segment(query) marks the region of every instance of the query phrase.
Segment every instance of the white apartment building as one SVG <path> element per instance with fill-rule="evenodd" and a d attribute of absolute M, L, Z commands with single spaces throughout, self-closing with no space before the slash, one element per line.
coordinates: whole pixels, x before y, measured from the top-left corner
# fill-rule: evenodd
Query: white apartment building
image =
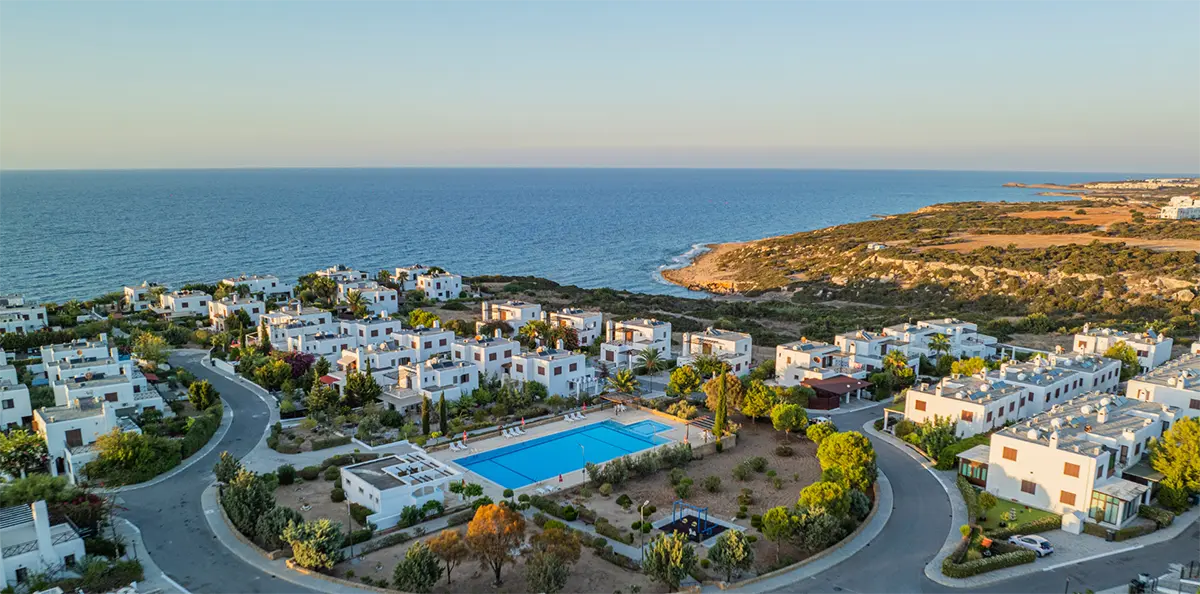
<path fill-rule="evenodd" d="M 1163 404 L 1178 408 L 1182 416 L 1200 417 L 1200 354 L 1188 353 L 1151 371 L 1132 378 L 1128 383 L 1126 395 L 1137 400 Z"/>
<path fill-rule="evenodd" d="M 399 309 L 398 291 L 382 285 L 374 281 L 354 281 L 338 283 L 338 295 L 340 300 L 347 301 L 351 292 L 358 292 L 362 297 L 368 310 L 373 314 L 391 315 L 397 313 Z"/>
<path fill-rule="evenodd" d="M 274 348 L 288 350 L 288 341 L 304 334 L 329 333 L 338 331 L 339 327 L 334 323 L 332 313 L 318 308 L 304 306 L 298 301 L 293 301 L 276 311 L 265 314 L 259 319 L 267 325 L 271 344 Z"/>
<path fill-rule="evenodd" d="M 1200 219 L 1200 198 L 1195 199 L 1188 196 L 1178 196 L 1170 199 L 1168 205 L 1161 208 L 1158 218 L 1179 220 L 1188 219 Z"/>
<path fill-rule="evenodd" d="M 355 337 L 355 345 L 381 344 L 393 340 L 391 334 L 403 331 L 403 323 L 399 320 L 378 314 L 368 318 L 351 320 L 339 320 L 340 333 Z"/>
<path fill-rule="evenodd" d="M 601 346 L 601 360 L 606 364 L 629 368 L 636 366 L 639 353 L 648 348 L 658 351 L 663 359 L 671 359 L 671 326 L 669 322 L 652 319 L 639 318 L 619 322 L 607 321 L 605 341 Z"/>
<path fill-rule="evenodd" d="M 32 333 L 47 327 L 48 317 L 44 306 L 30 304 L 26 304 L 24 297 L 18 294 L 0 295 L 0 334 L 12 332 L 20 334 Z"/>
<path fill-rule="evenodd" d="M 40 352 L 43 365 L 49 365 L 62 360 L 78 358 L 105 358 L 111 355 L 106 333 L 102 333 L 96 338 L 91 340 L 85 339 L 80 339 L 67 343 L 54 344 L 41 347 Z"/>
<path fill-rule="evenodd" d="M 413 445 L 406 445 L 404 449 L 386 457 L 341 467 L 341 479 L 348 502 L 361 505 L 375 512 L 367 516 L 367 521 L 381 529 L 391 528 L 398 523 L 403 509 L 409 506 L 420 508 L 428 501 L 442 502 L 447 493 L 446 485 L 463 477 L 458 470 L 430 456 L 422 449 Z"/>
<path fill-rule="evenodd" d="M 200 291 L 183 290 L 163 293 L 159 298 L 159 305 L 151 306 L 151 310 L 158 315 L 169 318 L 175 318 L 189 316 L 205 316 L 208 312 L 208 305 L 212 299 L 209 295 Z"/>
<path fill-rule="evenodd" d="M 86 557 L 84 541 L 70 522 L 52 520 L 45 500 L 40 500 L 30 504 L 24 504 L 0 509 L 0 585 L 7 589 L 26 584 L 35 574 L 47 573 L 65 566 L 69 567 Z"/>
<path fill-rule="evenodd" d="M 989 431 L 1026 416 L 1024 391 L 1022 387 L 978 376 L 942 378 L 937 384 L 920 383 L 908 388 L 905 398 L 905 418 L 916 423 L 941 419 L 950 419 L 956 423 L 956 435 L 963 438 Z"/>
<path fill-rule="evenodd" d="M 513 356 L 509 374 L 512 379 L 522 382 L 530 381 L 539 383 L 546 386 L 549 395 L 572 396 L 590 390 L 595 384 L 594 372 L 586 366 L 586 355 L 562 349 L 560 340 L 559 348 L 540 347 L 533 351 L 522 352 Z"/>
<path fill-rule="evenodd" d="M 1086 520 L 1111 529 L 1119 529 L 1136 517 L 1138 508 L 1151 499 L 1150 487 L 1127 479 L 1129 469 L 1145 456 L 1152 440 L 1161 436 L 1178 417 L 1178 409 L 1164 404 L 1147 402 L 1094 392 L 1055 405 L 1049 410 L 1014 426 L 999 430 L 991 437 L 986 471 L 986 489 L 1003 502 L 1011 501 L 1060 514 L 1077 514 Z"/>
<path fill-rule="evenodd" d="M 239 276 L 223 279 L 220 283 L 233 287 L 246 286 L 251 294 L 267 300 L 274 299 L 291 299 L 294 295 L 295 283 L 290 281 L 284 281 L 273 275 L 249 275 L 243 274 Z"/>
<path fill-rule="evenodd" d="M 415 329 L 408 329 L 396 334 L 395 338 L 413 350 L 415 361 L 424 361 L 431 358 L 441 356 L 449 359 L 452 352 L 452 345 L 455 339 L 455 335 L 453 331 L 441 328 L 439 321 L 435 321 L 432 328 L 419 327 Z"/>
<path fill-rule="evenodd" d="M 84 357 L 63 359 L 45 364 L 46 372 L 50 387 L 54 390 L 57 405 L 66 405 L 72 397 L 67 384 L 83 384 L 105 379 L 127 380 L 129 385 L 116 388 L 117 400 L 128 403 L 130 399 L 137 399 L 141 402 L 140 408 L 161 408 L 162 403 L 156 391 L 151 389 L 144 374 L 126 357 L 121 357 L 115 346 L 108 357 Z M 109 391 L 88 392 L 75 392 L 74 397 L 89 397 L 94 395 L 107 396 Z M 144 397 L 149 397 L 151 401 L 147 401 Z M 127 393 L 129 398 L 122 398 Z"/>
<path fill-rule="evenodd" d="M 323 277 L 328 278 L 339 284 L 344 283 L 368 280 L 370 277 L 368 273 L 350 268 L 344 265 L 339 264 L 322 270 L 314 272 L 319 277 Z"/>
<path fill-rule="evenodd" d="M 1136 351 L 1143 372 L 1148 371 L 1164 363 L 1170 358 L 1173 340 L 1152 330 L 1141 332 L 1128 332 L 1106 328 L 1092 328 L 1089 324 L 1085 324 L 1080 333 L 1075 334 L 1073 342 L 1073 351 L 1080 353 L 1102 355 L 1112 347 L 1124 342 Z"/>
<path fill-rule="evenodd" d="M 257 326 L 262 316 L 266 311 L 266 306 L 262 301 L 252 298 L 241 298 L 236 295 L 231 295 L 221 299 L 208 301 L 208 315 L 210 323 L 218 332 L 226 329 L 225 322 L 226 318 L 232 315 L 236 315 L 236 311 L 245 311 L 249 317 L 252 325 Z"/>
<path fill-rule="evenodd" d="M 423 291 L 428 300 L 443 301 L 458 298 L 463 292 L 461 275 L 440 272 L 442 273 L 424 274 L 418 275 L 416 279 L 416 290 Z"/>
<path fill-rule="evenodd" d="M 919 321 L 915 324 L 904 323 L 883 328 L 882 335 L 894 337 L 907 344 L 905 352 L 918 357 L 922 355 L 935 362 L 939 355 L 929 345 L 931 339 L 938 334 L 946 337 L 949 344 L 948 354 L 957 358 L 968 358 L 977 357 L 988 359 L 996 355 L 997 338 L 978 332 L 978 325 L 953 318 L 945 318 Z"/>
<path fill-rule="evenodd" d="M 915 371 L 918 367 L 920 362 L 920 354 L 909 352 L 907 342 L 895 336 L 891 336 L 862 330 L 835 335 L 835 344 L 847 358 L 849 368 L 867 373 L 885 369 L 884 360 L 889 352 L 897 351 L 904 354 L 907 366 Z"/>
<path fill-rule="evenodd" d="M 430 267 L 417 264 L 415 265 L 400 267 L 396 267 L 393 272 L 393 278 L 396 283 L 402 290 L 406 291 L 417 290 L 417 277 L 430 273 Z"/>
<path fill-rule="evenodd" d="M 14 365 L 9 362 L 10 356 L 4 349 L 0 348 L 0 384 L 7 383 L 15 384 L 19 383 L 18 373 Z"/>
<path fill-rule="evenodd" d="M 386 342 L 378 343 L 361 344 L 355 348 L 343 350 L 340 357 L 334 364 L 335 370 L 329 374 L 337 379 L 337 384 L 344 384 L 346 374 L 352 371 L 370 369 L 378 385 L 384 386 L 395 382 L 395 372 L 398 367 L 414 361 L 414 351 L 396 340 L 391 340 Z"/>
<path fill-rule="evenodd" d="M 852 367 L 848 357 L 836 346 L 822 341 L 813 341 L 803 337 L 798 341 L 777 345 L 776 350 L 775 380 L 778 385 L 788 387 L 800 385 L 804 380 L 821 380 L 841 375 L 862 379 L 866 375 L 860 366 L 856 368 Z"/>
<path fill-rule="evenodd" d="M 601 335 L 603 328 L 603 316 L 601 312 L 584 310 L 576 308 L 564 308 L 557 311 L 542 312 L 542 320 L 552 326 L 569 327 L 574 328 L 578 337 L 578 342 L 581 347 L 585 347 L 594 343 Z"/>
<path fill-rule="evenodd" d="M 492 321 L 503 321 L 510 325 L 514 333 L 522 326 L 531 321 L 540 320 L 542 310 L 539 304 L 510 300 L 501 302 L 482 302 L 481 309 L 482 322 L 485 324 Z"/>
<path fill-rule="evenodd" d="M 678 364 L 683 365 L 691 364 L 697 357 L 712 356 L 728 364 L 733 373 L 738 376 L 747 373 L 751 370 L 751 353 L 752 339 L 750 334 L 708 327 L 703 332 L 683 334 Z"/>
<path fill-rule="evenodd" d="M 1094 391 L 1114 392 L 1120 380 L 1120 361 L 1096 356 L 1078 354 L 1072 357 L 1052 355 L 1036 357 L 1024 363 L 1004 363 L 1000 369 L 987 372 L 987 378 L 994 382 L 1002 382 L 1022 388 L 1024 393 L 1022 402 L 1017 405 L 1024 412 L 1018 418 L 1028 417 L 1042 412 L 1057 404 L 1085 393 Z"/>
<path fill-rule="evenodd" d="M 124 296 L 123 300 L 123 304 L 126 309 L 136 312 L 149 310 L 154 304 L 156 300 L 153 295 L 153 289 L 160 287 L 161 285 L 144 281 L 139 285 L 127 285 L 123 287 Z"/>
<path fill-rule="evenodd" d="M 499 376 L 507 375 L 512 362 L 513 355 L 520 352 L 520 343 L 503 337 L 500 331 L 496 330 L 494 336 L 489 337 L 480 335 L 453 340 L 452 349 L 453 360 L 473 363 L 478 367 L 481 374 L 489 374 Z"/>

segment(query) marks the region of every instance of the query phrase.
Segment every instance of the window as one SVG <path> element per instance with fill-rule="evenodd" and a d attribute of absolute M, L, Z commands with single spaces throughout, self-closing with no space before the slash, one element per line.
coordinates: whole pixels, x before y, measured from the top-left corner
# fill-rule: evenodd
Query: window
<path fill-rule="evenodd" d="M 15 408 L 15 404 L 13 399 L 4 399 L 2 402 L 2 409 L 11 409 Z"/>
<path fill-rule="evenodd" d="M 378 337 L 379 333 L 380 332 L 376 329 L 373 329 L 371 332 L 371 336 L 374 337 Z"/>
<path fill-rule="evenodd" d="M 1074 506 L 1076 502 L 1076 494 L 1065 491 L 1060 491 L 1060 503 L 1067 505 Z"/>
<path fill-rule="evenodd" d="M 1002 457 L 1007 460 L 1013 461 L 1017 461 L 1017 452 L 1014 448 L 1004 447 L 1002 453 Z"/>
<path fill-rule="evenodd" d="M 546 368 L 542 366 L 538 366 L 536 369 L 538 375 L 545 376 L 546 374 Z"/>
<path fill-rule="evenodd" d="M 444 338 L 440 340 L 439 345 L 440 346 L 446 346 L 447 344 L 447 339 Z"/>
<path fill-rule="evenodd" d="M 986 420 L 989 423 L 991 423 L 993 419 L 993 412 L 988 410 Z"/>
<path fill-rule="evenodd" d="M 488 360 L 491 361 L 496 361 L 497 359 L 497 354 L 495 353 L 489 353 Z"/>
<path fill-rule="evenodd" d="M 1099 522 L 1104 522 L 1115 525 L 1117 521 L 1118 514 L 1121 501 L 1115 497 L 1098 491 L 1093 491 L 1089 513 L 1092 518 Z"/>
<path fill-rule="evenodd" d="M 469 383 L 470 379 L 470 375 L 468 374 L 462 374 L 460 383 L 464 384 Z"/>
<path fill-rule="evenodd" d="M 578 364 L 574 362 L 569 365 L 569 371 L 573 371 L 571 372 L 577 371 L 578 365 Z"/>
<path fill-rule="evenodd" d="M 925 401 L 919 400 L 914 400 L 914 406 L 915 410 L 920 411 L 926 411 L 926 405 Z"/>
<path fill-rule="evenodd" d="M 505 350 L 504 355 L 505 358 L 511 358 L 512 354 L 512 352 L 510 348 L 509 350 Z"/>
<path fill-rule="evenodd" d="M 971 411 L 963 410 L 960 416 L 961 420 L 965 422 L 973 422 L 973 412 Z"/>
<path fill-rule="evenodd" d="M 560 366 L 555 366 L 553 371 L 553 375 L 557 376 L 562 374 L 562 367 Z"/>
<path fill-rule="evenodd" d="M 515 368 L 518 373 L 522 373 L 523 371 L 523 365 L 519 363 L 517 363 L 516 365 L 515 363 Z"/>
<path fill-rule="evenodd" d="M 432 341 L 426 341 L 424 344 L 424 348 L 428 349 L 432 348 Z"/>
<path fill-rule="evenodd" d="M 1028 494 L 1036 494 L 1036 483 L 1026 480 L 1022 480 L 1021 485 L 1021 491 Z"/>
<path fill-rule="evenodd" d="M 189 307 L 189 303 L 185 302 L 183 302 L 182 301 L 181 308 L 185 309 Z"/>
<path fill-rule="evenodd" d="M 1063 471 L 1064 475 L 1065 475 L 1077 478 L 1079 477 L 1080 470 L 1080 466 L 1076 464 L 1070 463 L 1064 463 L 1064 467 Z"/>
<path fill-rule="evenodd" d="M 1139 443 L 1135 444 L 1134 455 L 1136 456 L 1140 454 L 1141 449 L 1141 445 L 1142 444 Z"/>
<path fill-rule="evenodd" d="M 999 417 L 1003 417 L 1005 413 L 1003 406 L 998 409 L 998 413 L 997 413 Z"/>
<path fill-rule="evenodd" d="M 1189 408 L 1194 409 L 1200 409 L 1200 399 L 1190 399 Z"/>
<path fill-rule="evenodd" d="M 1014 411 L 1015 407 L 1015 403 L 1010 402 L 1009 407 L 1009 409 L 1008 409 L 1010 413 Z"/>
<path fill-rule="evenodd" d="M 477 361 L 481 361 L 481 354 L 477 352 L 475 353 L 474 354 L 474 360 Z"/>

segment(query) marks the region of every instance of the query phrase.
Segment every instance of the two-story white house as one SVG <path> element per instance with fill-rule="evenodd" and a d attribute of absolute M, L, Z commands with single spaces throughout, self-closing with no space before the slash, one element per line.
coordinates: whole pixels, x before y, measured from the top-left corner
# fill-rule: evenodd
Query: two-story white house
<path fill-rule="evenodd" d="M 470 394 L 479 387 L 479 369 L 472 363 L 435 357 L 430 359 L 401 365 L 395 370 L 385 374 L 385 381 L 380 383 L 387 387 L 381 397 L 384 406 L 392 410 L 396 410 L 407 416 L 415 413 L 423 401 L 427 400 L 434 404 L 444 396 L 447 401 L 456 401 L 465 394 Z"/>
<path fill-rule="evenodd" d="M 1080 332 L 1074 335 L 1073 350 L 1079 353 L 1102 355 L 1111 348 L 1123 342 L 1135 350 L 1143 373 L 1151 370 L 1166 362 L 1170 357 L 1174 339 L 1150 330 L 1139 332 L 1128 332 L 1106 328 L 1094 328 L 1086 323 Z"/>
<path fill-rule="evenodd" d="M 557 311 L 544 311 L 542 315 L 543 321 L 552 326 L 567 327 L 574 328 L 578 337 L 578 343 L 582 348 L 592 344 L 601 336 L 603 329 L 603 313 L 595 311 L 589 311 L 577 308 L 564 308 Z"/>
<path fill-rule="evenodd" d="M 482 324 L 494 321 L 506 322 L 512 329 L 514 333 L 527 323 L 536 320 L 540 320 L 542 310 L 540 304 L 530 303 L 519 301 L 510 300 L 499 302 L 482 301 L 481 310 Z"/>
<path fill-rule="evenodd" d="M 948 354 L 956 358 L 969 358 L 976 357 L 988 359 L 996 355 L 998 338 L 978 332 L 978 325 L 953 318 L 944 318 L 919 321 L 915 324 L 904 323 L 883 328 L 882 335 L 894 337 L 906 344 L 906 352 L 918 357 L 923 355 L 934 362 L 942 354 Z M 936 335 L 944 336 L 947 341 L 947 351 L 935 352 L 930 343 Z"/>
<path fill-rule="evenodd" d="M 18 294 L 10 294 L 8 295 L 0 295 L 0 334 L 8 333 L 29 334 L 47 327 L 48 317 L 44 306 L 32 304 L 27 304 L 23 296 Z"/>
<path fill-rule="evenodd" d="M 655 349 L 663 359 L 671 359 L 671 322 L 654 319 L 639 318 L 617 322 L 609 320 L 606 326 L 605 342 L 601 344 L 601 361 L 606 364 L 626 368 L 634 368 L 637 364 L 638 357 L 646 348 Z"/>
<path fill-rule="evenodd" d="M 288 341 L 305 334 L 334 333 L 339 331 L 339 326 L 334 322 L 332 313 L 318 308 L 304 306 L 298 301 L 293 301 L 275 311 L 262 315 L 261 320 L 267 327 L 271 344 L 276 349 L 288 350 Z"/>
<path fill-rule="evenodd" d="M 462 479 L 462 474 L 454 468 L 434 458 L 415 445 L 406 445 L 386 457 L 341 467 L 341 480 L 348 502 L 359 504 L 373 511 L 366 520 L 380 529 L 391 528 L 399 522 L 403 508 L 411 506 L 420 509 L 428 501 L 443 503 L 448 491 L 446 484 Z"/>
<path fill-rule="evenodd" d="M 356 292 L 361 295 L 368 310 L 373 314 L 391 315 L 397 313 L 399 309 L 398 291 L 394 289 L 381 285 L 375 281 L 353 281 L 338 283 L 338 290 L 339 300 L 348 301 L 350 294 Z"/>
<path fill-rule="evenodd" d="M 393 340 L 391 334 L 403 331 L 403 323 L 399 320 L 381 314 L 377 314 L 367 318 L 350 320 L 338 320 L 340 333 L 356 337 L 355 345 L 379 344 Z"/>
<path fill-rule="evenodd" d="M 814 341 L 803 337 L 798 341 L 777 345 L 776 350 L 775 379 L 777 385 L 788 387 L 800 385 L 804 380 L 823 380 L 839 375 L 844 375 L 858 379 L 865 377 L 865 372 L 861 367 L 853 368 L 848 358 L 837 346 L 820 341 Z"/>
<path fill-rule="evenodd" d="M 335 365 L 336 370 L 328 374 L 336 378 L 338 384 L 344 384 L 346 374 L 352 371 L 371 369 L 372 375 L 380 386 L 396 383 L 396 369 L 401 365 L 405 365 L 414 361 L 414 353 L 411 348 L 394 340 L 388 342 L 361 344 L 357 348 L 343 350 Z"/>
<path fill-rule="evenodd" d="M 920 362 L 920 354 L 909 352 L 908 343 L 896 336 L 890 336 L 865 330 L 860 330 L 841 334 L 835 336 L 835 344 L 846 357 L 850 368 L 868 373 L 885 369 L 884 359 L 890 352 L 900 352 L 904 357 L 908 367 L 916 371 Z"/>
<path fill-rule="evenodd" d="M 416 279 L 416 290 L 422 291 L 428 299 L 435 301 L 445 301 L 459 297 L 463 291 L 462 286 L 462 276 L 441 271 L 440 273 L 427 273 L 418 275 Z"/>
<path fill-rule="evenodd" d="M 1022 419 L 1026 411 L 1022 408 L 1025 404 L 1023 388 L 980 376 L 943 377 L 937 384 L 919 383 L 906 390 L 904 418 L 917 423 L 940 419 L 949 419 L 955 422 L 956 435 L 963 438 L 1004 426 L 1006 422 Z"/>
<path fill-rule="evenodd" d="M 251 294 L 265 300 L 278 299 L 288 300 L 294 297 L 295 283 L 291 281 L 284 281 L 273 275 L 249 275 L 243 274 L 239 276 L 222 279 L 221 283 L 233 287 L 245 286 Z"/>
<path fill-rule="evenodd" d="M 0 348 L 0 430 L 5 430 L 13 426 L 27 425 L 32 422 L 32 411 L 30 397 L 27 386 L 19 382 L 18 373 L 13 365 L 9 363 L 8 354 Z"/>
<path fill-rule="evenodd" d="M 1150 501 L 1151 487 L 1122 477 L 1145 456 L 1152 440 L 1161 436 L 1178 418 L 1178 409 L 1164 404 L 1140 401 L 1095 391 L 1052 406 L 1049 410 L 1018 424 L 998 431 L 992 435 L 987 453 L 986 488 L 1004 502 L 1010 501 L 1060 514 L 1078 514 L 1088 521 L 1114 530 L 1123 527 L 1136 517 L 1138 508 Z"/>
<path fill-rule="evenodd" d="M 117 415 L 118 409 L 133 412 L 121 402 L 92 397 L 84 399 L 73 399 L 66 405 L 34 409 L 33 429 L 45 440 L 50 458 L 50 471 L 53 476 L 66 475 L 73 482 L 77 482 L 82 478 L 85 465 L 97 457 L 95 443 L 100 436 L 115 430 L 141 432 L 140 428 L 125 413 Z"/>
<path fill-rule="evenodd" d="M 396 267 L 393 272 L 393 278 L 395 283 L 404 291 L 411 291 L 417 289 L 417 278 L 430 272 L 430 267 L 418 264 L 408 266 Z"/>
<path fill-rule="evenodd" d="M 504 337 L 500 331 L 496 330 L 493 337 L 478 335 L 454 340 L 452 347 L 453 360 L 473 363 L 478 367 L 481 374 L 500 376 L 507 375 L 514 355 L 520 352 L 520 343 Z"/>
<path fill-rule="evenodd" d="M 211 300 L 210 296 L 202 291 L 180 290 L 160 294 L 158 306 L 151 306 L 152 311 L 162 317 L 173 318 L 192 316 L 206 316 L 208 312 L 208 305 Z"/>
<path fill-rule="evenodd" d="M 152 282 L 144 281 L 139 285 L 127 285 L 123 287 L 123 305 L 126 310 L 137 312 L 149 310 L 157 301 L 154 296 L 153 290 L 162 286 Z"/>
<path fill-rule="evenodd" d="M 1182 416 L 1200 417 L 1200 354 L 1189 353 L 1147 372 L 1133 378 L 1127 384 L 1126 395 L 1133 399 L 1163 404 L 1178 408 Z"/>
<path fill-rule="evenodd" d="M 368 280 L 370 277 L 368 273 L 350 268 L 341 264 L 333 266 L 322 270 L 314 271 L 318 277 L 328 278 L 339 284 Z"/>
<path fill-rule="evenodd" d="M 435 357 L 451 358 L 455 336 L 453 331 L 442 328 L 439 321 L 435 321 L 432 327 L 418 327 L 414 329 L 406 329 L 395 333 L 393 337 L 410 348 L 414 354 L 414 361 L 423 361 Z"/>
<path fill-rule="evenodd" d="M 102 333 L 94 339 L 78 339 L 72 342 L 47 345 L 41 347 L 40 352 L 43 365 L 49 365 L 67 359 L 86 358 L 105 358 L 111 355 L 111 351 L 106 333 Z"/>
<path fill-rule="evenodd" d="M 35 575 L 48 573 L 62 567 L 72 567 L 86 556 L 83 539 L 68 519 L 52 519 L 44 499 L 32 503 L 0 508 L 0 585 L 6 589 L 27 586 Z"/>
<path fill-rule="evenodd" d="M 560 340 L 559 348 L 540 347 L 532 351 L 528 351 L 513 355 L 512 364 L 509 370 L 509 377 L 520 382 L 530 381 L 539 383 L 545 386 L 549 395 L 571 396 L 591 390 L 595 384 L 594 372 L 586 366 L 586 356 L 582 353 L 573 352 L 562 349 Z"/>
<path fill-rule="evenodd" d="M 226 331 L 226 318 L 237 315 L 236 312 L 243 311 L 248 315 L 252 325 L 257 326 L 266 309 L 264 302 L 254 298 L 242 298 L 235 295 L 230 295 L 221 299 L 208 301 L 208 315 L 210 323 L 218 331 Z"/>
<path fill-rule="evenodd" d="M 726 363 L 735 375 L 744 375 L 751 370 L 751 353 L 752 339 L 750 334 L 708 327 L 702 332 L 683 334 L 680 354 L 677 361 L 679 365 L 690 365 L 697 357 L 712 356 Z"/>

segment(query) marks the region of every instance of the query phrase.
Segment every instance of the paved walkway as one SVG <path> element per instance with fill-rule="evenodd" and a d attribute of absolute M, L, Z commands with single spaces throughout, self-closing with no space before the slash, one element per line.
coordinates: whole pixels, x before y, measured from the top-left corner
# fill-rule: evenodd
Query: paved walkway
<path fill-rule="evenodd" d="M 549 516 L 553 519 L 562 522 L 573 529 L 591 535 L 592 537 L 601 536 L 606 538 L 613 548 L 613 552 L 621 554 L 634 560 L 640 563 L 642 558 L 642 551 L 640 547 L 627 544 L 596 532 L 593 526 L 579 520 L 571 521 L 567 521 L 560 518 Z M 534 515 L 540 511 L 536 508 L 531 507 L 522 512 L 531 522 Z"/>
<path fill-rule="evenodd" d="M 143 541 L 140 530 L 131 522 L 122 518 L 114 516 L 113 520 L 115 529 L 118 536 L 126 545 L 126 558 L 131 556 L 139 561 L 143 565 L 144 577 L 138 584 L 138 591 L 143 592 L 151 592 L 156 591 L 174 593 L 190 594 L 187 590 L 166 575 L 153 560 Z M 132 547 L 132 551 L 127 550 Z"/>
<path fill-rule="evenodd" d="M 890 404 L 890 401 L 874 401 L 867 399 L 855 399 L 851 398 L 848 403 L 840 406 L 836 409 L 831 410 L 805 409 L 808 417 L 819 416 L 824 416 L 835 417 L 842 415 L 861 412 Z"/>

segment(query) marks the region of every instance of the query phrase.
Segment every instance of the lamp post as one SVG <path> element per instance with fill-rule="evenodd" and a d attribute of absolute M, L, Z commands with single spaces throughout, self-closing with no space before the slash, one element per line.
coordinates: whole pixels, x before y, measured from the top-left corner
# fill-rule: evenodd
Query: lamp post
<path fill-rule="evenodd" d="M 585 449 L 583 442 L 579 444 L 581 451 L 581 455 L 583 466 L 581 469 L 581 474 L 586 477 L 586 463 L 587 465 Z"/>
<path fill-rule="evenodd" d="M 351 502 L 347 498 L 347 507 L 348 519 L 347 526 L 350 531 L 353 532 L 353 528 L 351 508 Z M 349 538 L 350 546 L 350 560 L 351 564 L 354 564 L 353 538 Z"/>
<path fill-rule="evenodd" d="M 642 526 L 645 521 L 644 511 L 645 507 L 649 505 L 649 500 L 645 500 L 639 508 L 640 524 L 639 522 L 640 545 L 644 556 L 644 536 L 646 532 L 642 530 Z"/>

